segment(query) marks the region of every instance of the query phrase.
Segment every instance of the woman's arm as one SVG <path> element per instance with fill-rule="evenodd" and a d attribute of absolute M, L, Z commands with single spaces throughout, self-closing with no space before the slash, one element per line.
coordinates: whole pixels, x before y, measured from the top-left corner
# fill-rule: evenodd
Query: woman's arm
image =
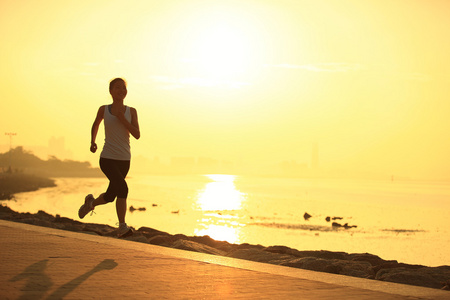
<path fill-rule="evenodd" d="M 127 121 L 124 115 L 125 114 L 119 114 L 118 118 L 127 129 L 134 138 L 139 139 L 140 137 L 140 132 L 137 114 L 137 112 L 135 108 L 130 107 L 131 113 L 131 123 Z"/>
<path fill-rule="evenodd" d="M 92 126 L 91 133 L 91 142 L 90 151 L 93 153 L 95 153 L 97 149 L 97 146 L 95 142 L 99 127 L 100 124 L 104 117 L 104 113 L 105 107 L 103 106 L 101 106 L 98 111 L 96 117 Z"/>

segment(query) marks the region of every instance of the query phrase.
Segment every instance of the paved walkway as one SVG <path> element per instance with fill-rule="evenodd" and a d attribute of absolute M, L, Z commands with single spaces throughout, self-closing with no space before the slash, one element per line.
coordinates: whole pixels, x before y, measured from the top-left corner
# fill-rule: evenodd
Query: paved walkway
<path fill-rule="evenodd" d="M 59 230 L 0 220 L 0 299 L 196 299 L 384 299 L 450 299 L 450 292 L 438 290 L 323 273 L 246 261 L 179 250 L 105 237 Z"/>

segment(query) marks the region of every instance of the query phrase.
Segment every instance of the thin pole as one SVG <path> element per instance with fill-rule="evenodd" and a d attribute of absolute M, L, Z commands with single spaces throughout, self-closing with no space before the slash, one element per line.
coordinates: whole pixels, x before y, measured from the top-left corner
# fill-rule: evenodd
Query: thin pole
<path fill-rule="evenodd" d="M 12 172 L 12 137 L 18 134 L 16 133 L 9 132 L 4 134 L 7 135 L 10 137 L 10 142 L 9 159 L 9 170 L 8 170 L 11 174 Z"/>

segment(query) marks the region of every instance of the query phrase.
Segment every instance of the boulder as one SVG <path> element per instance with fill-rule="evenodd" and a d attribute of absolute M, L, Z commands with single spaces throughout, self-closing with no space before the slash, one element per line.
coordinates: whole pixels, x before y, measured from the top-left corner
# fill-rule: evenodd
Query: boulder
<path fill-rule="evenodd" d="M 310 270 L 350 276 L 364 278 L 373 278 L 374 274 L 371 267 L 371 263 L 362 261 L 361 262 L 335 259 L 326 259 L 314 257 L 306 257 L 302 258 L 298 258 L 282 264 L 286 266 Z"/>
<path fill-rule="evenodd" d="M 348 254 L 344 252 L 335 252 L 323 250 L 318 250 L 320 251 L 298 251 L 298 254 L 295 256 L 302 257 L 313 257 L 327 259 L 338 259 L 345 260 L 348 258 Z"/>
<path fill-rule="evenodd" d="M 228 257 L 236 258 L 260 262 L 275 264 L 281 264 L 285 262 L 289 261 L 296 258 L 290 255 L 274 253 L 269 252 L 262 249 L 252 248 L 246 249 L 238 249 L 227 254 Z"/>
<path fill-rule="evenodd" d="M 170 247 L 172 244 L 174 240 L 172 236 L 170 235 L 158 235 L 150 238 L 148 238 L 148 243 L 161 246 Z"/>
<path fill-rule="evenodd" d="M 302 257 L 302 255 L 301 251 L 284 246 L 277 245 L 275 246 L 270 246 L 265 248 L 264 251 L 270 252 L 273 253 L 284 254 L 291 255 L 297 257 Z"/>
<path fill-rule="evenodd" d="M 372 254 L 366 253 L 351 253 L 353 254 L 348 254 L 348 259 L 352 260 L 353 261 L 362 261 L 369 262 L 372 266 L 376 266 L 389 262 L 393 262 L 397 263 L 397 261 L 386 261 L 381 258 L 378 256 Z"/>
<path fill-rule="evenodd" d="M 224 252 L 206 245 L 194 242 L 189 240 L 179 239 L 178 239 L 170 246 L 173 248 L 184 250 L 209 254 L 218 255 L 222 255 L 226 254 Z"/>
<path fill-rule="evenodd" d="M 127 240 L 137 242 L 144 243 L 148 243 L 148 241 L 146 237 L 140 234 L 134 234 L 130 236 L 125 238 Z"/>
<path fill-rule="evenodd" d="M 357 261 L 337 260 L 335 259 L 331 261 L 332 265 L 336 267 L 340 270 L 338 274 L 343 275 L 364 278 L 370 278 L 372 279 L 376 276 L 372 269 L 370 262 L 364 261 Z"/>
<path fill-rule="evenodd" d="M 137 231 L 142 234 L 148 238 L 151 238 L 155 236 L 162 235 L 169 235 L 168 233 L 151 228 L 147 227 L 140 227 Z"/>
<path fill-rule="evenodd" d="M 282 264 L 285 266 L 298 268 L 310 270 L 315 271 L 331 273 L 335 274 L 339 274 L 341 270 L 341 266 L 333 265 L 330 260 L 320 258 L 312 257 L 305 257 L 303 258 L 298 258 Z"/>
<path fill-rule="evenodd" d="M 189 237 L 189 241 L 190 240 L 194 242 L 203 244 L 213 248 L 218 249 L 222 251 L 227 252 L 231 251 L 233 247 L 233 245 L 225 241 L 218 241 L 213 239 L 209 236 L 205 235 L 207 236 L 195 236 Z"/>
<path fill-rule="evenodd" d="M 385 281 L 406 284 L 426 287 L 439 289 L 443 287 L 443 282 L 434 277 L 429 272 L 420 271 L 420 269 L 414 270 L 406 268 L 396 268 L 392 269 L 383 269 L 377 272 L 375 279 Z M 446 278 L 450 278 L 450 276 Z"/>

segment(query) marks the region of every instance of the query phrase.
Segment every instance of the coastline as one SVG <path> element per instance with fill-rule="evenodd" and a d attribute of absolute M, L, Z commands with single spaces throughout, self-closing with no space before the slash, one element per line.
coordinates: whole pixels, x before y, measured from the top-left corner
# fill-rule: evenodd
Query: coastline
<path fill-rule="evenodd" d="M 15 172 L 17 173 L 0 173 L 0 200 L 10 200 L 14 199 L 14 194 L 22 192 L 26 192 L 35 191 L 41 188 L 51 187 L 55 187 L 56 185 L 54 180 L 49 178 L 34 175 L 30 174 L 21 173 Z"/>
<path fill-rule="evenodd" d="M 126 240 L 197 252 L 236 258 L 297 268 L 369 279 L 407 284 L 438 289 L 450 290 L 450 266 L 429 267 L 421 265 L 414 265 L 402 263 L 395 260 L 384 260 L 375 255 L 367 253 L 352 253 L 325 251 L 301 251 L 284 246 L 273 246 L 265 247 L 260 245 L 242 244 L 231 244 L 225 241 L 218 241 L 206 236 L 188 236 L 181 234 L 172 235 L 149 227 L 136 228 L 133 236 L 126 238 Z M 37 214 L 25 213 L 19 213 L 2 204 L 0 208 L 0 219 L 40 226 L 104 236 L 115 237 L 118 230 L 108 225 L 91 223 L 85 223 L 57 215 L 53 216 L 41 210 Z"/>

